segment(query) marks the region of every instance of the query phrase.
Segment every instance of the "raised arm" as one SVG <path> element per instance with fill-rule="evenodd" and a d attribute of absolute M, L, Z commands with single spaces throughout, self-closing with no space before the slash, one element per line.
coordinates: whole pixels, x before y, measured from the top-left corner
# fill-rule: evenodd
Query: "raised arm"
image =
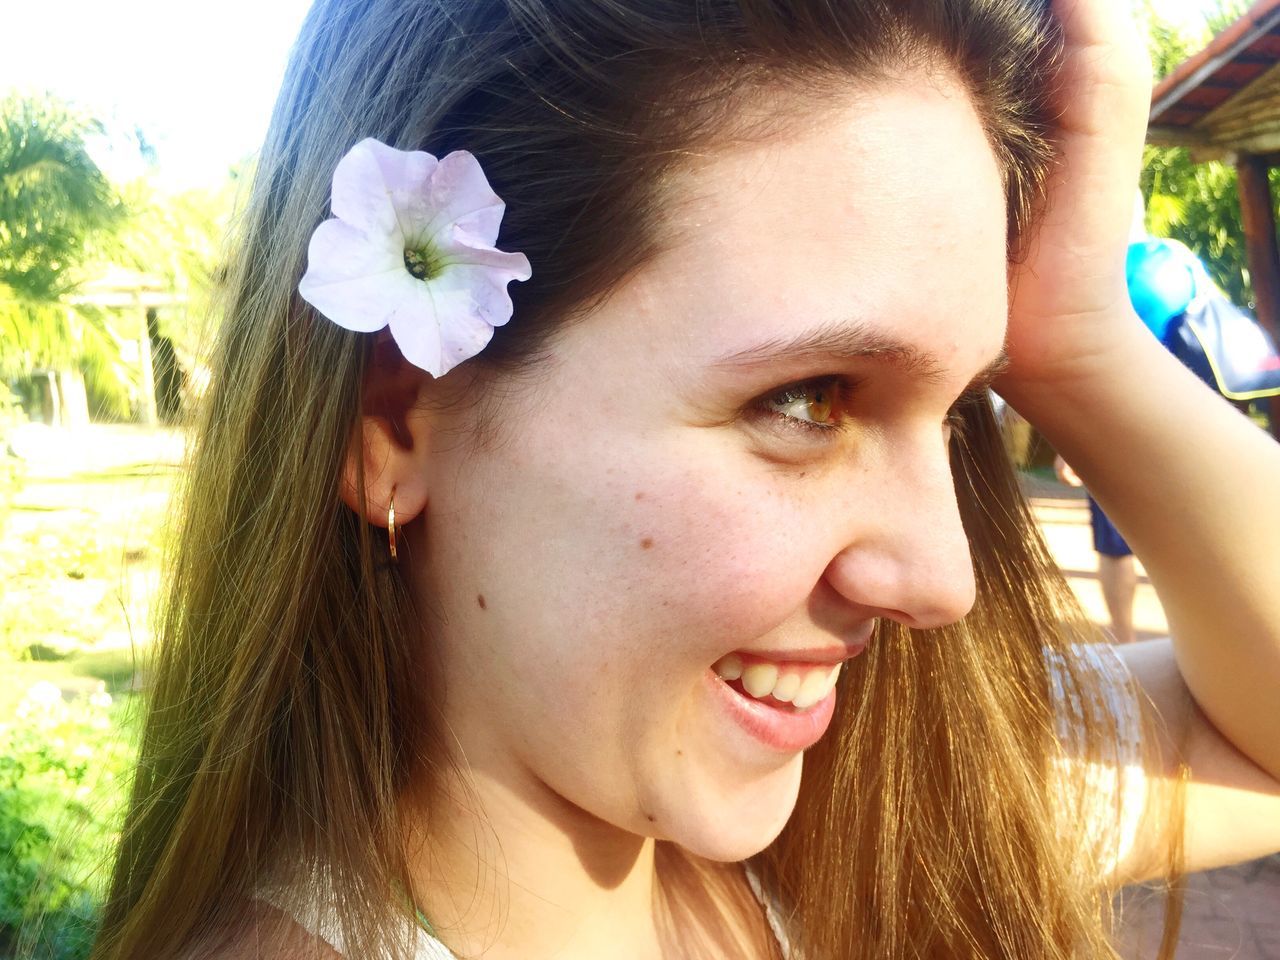
<path fill-rule="evenodd" d="M 1123 653 L 1168 730 L 1184 730 L 1193 783 L 1188 799 L 1188 862 L 1195 869 L 1280 849 L 1280 801 L 1280 446 L 1186 371 L 1144 328 L 1129 305 L 1122 266 L 1151 83 L 1142 44 L 1122 5 L 1105 0 L 1055 0 L 1066 36 L 1062 90 L 1061 165 L 1051 187 L 1050 205 L 1024 264 L 1014 271 L 1009 350 L 1013 366 L 999 390 L 1070 462 L 1141 558 L 1168 612 L 1173 641 Z M 1163 741 L 1167 768 L 1176 768 L 1175 742 Z M 1225 830 L 1239 816 L 1257 828 Z"/>

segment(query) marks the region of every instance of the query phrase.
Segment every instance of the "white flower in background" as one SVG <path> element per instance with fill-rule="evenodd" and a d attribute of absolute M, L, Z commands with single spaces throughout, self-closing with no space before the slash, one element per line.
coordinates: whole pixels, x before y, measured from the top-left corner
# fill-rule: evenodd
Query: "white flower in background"
<path fill-rule="evenodd" d="M 23 699 L 16 707 L 15 712 L 18 719 L 36 719 L 43 728 L 52 725 L 64 708 L 61 688 L 48 681 L 37 681 L 28 688 Z"/>
<path fill-rule="evenodd" d="M 39 681 L 28 688 L 25 698 L 26 701 L 33 705 L 48 708 L 62 701 L 62 690 L 50 681 Z"/>
<path fill-rule="evenodd" d="M 486 347 L 496 327 L 507 323 L 514 309 L 506 288 L 511 280 L 528 280 L 532 270 L 524 254 L 499 251 L 495 246 L 505 205 L 491 188 L 476 158 L 467 151 L 455 151 L 438 160 L 426 152 L 397 150 L 369 137 L 358 143 L 339 161 L 333 176 L 330 219 L 318 225 L 309 243 L 307 269 L 298 287 L 299 294 L 331 321 L 354 332 L 375 332 L 387 326 L 405 358 L 437 378 Z"/>

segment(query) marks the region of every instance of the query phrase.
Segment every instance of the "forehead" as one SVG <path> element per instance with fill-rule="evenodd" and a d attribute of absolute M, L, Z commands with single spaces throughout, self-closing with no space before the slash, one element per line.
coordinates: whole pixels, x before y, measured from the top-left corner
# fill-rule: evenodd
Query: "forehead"
<path fill-rule="evenodd" d="M 665 185 L 664 207 L 669 244 L 632 281 L 624 295 L 659 324 L 684 356 L 698 360 L 807 329 L 852 323 L 893 336 L 960 365 L 991 358 L 1001 343 L 1006 312 L 1005 198 L 1002 177 L 982 125 L 966 91 L 946 78 L 921 74 L 851 88 L 847 101 L 825 100 L 806 114 L 800 101 L 784 135 L 757 142 L 710 149 L 689 160 Z"/>

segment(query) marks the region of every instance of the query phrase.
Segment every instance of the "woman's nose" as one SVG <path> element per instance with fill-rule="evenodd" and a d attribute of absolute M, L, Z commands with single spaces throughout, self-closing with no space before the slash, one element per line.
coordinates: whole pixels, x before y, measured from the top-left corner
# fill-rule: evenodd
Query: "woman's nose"
<path fill-rule="evenodd" d="M 857 493 L 845 501 L 846 542 L 829 564 L 824 577 L 833 588 L 851 602 L 919 630 L 952 624 L 967 614 L 975 601 L 975 581 L 969 543 L 960 516 L 946 450 L 888 470 L 876 483 L 856 486 Z"/>

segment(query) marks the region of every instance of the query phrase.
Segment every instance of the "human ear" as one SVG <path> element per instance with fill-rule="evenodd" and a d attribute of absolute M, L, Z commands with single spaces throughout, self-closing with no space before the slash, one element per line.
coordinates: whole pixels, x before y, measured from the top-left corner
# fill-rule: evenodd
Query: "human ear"
<path fill-rule="evenodd" d="M 349 508 L 376 526 L 386 527 L 394 495 L 395 521 L 398 529 L 422 513 L 428 501 L 427 463 L 433 415 L 421 401 L 433 382 L 429 374 L 406 360 L 386 331 L 379 335 L 366 366 L 362 388 L 361 414 L 350 437 L 340 479 L 340 495 Z"/>

